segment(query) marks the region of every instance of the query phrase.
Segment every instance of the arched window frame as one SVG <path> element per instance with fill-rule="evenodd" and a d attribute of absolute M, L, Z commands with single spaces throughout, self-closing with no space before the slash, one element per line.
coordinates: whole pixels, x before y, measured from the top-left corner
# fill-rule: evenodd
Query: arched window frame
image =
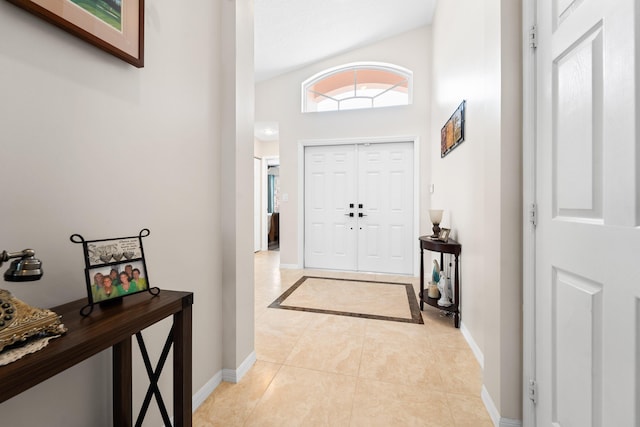
<path fill-rule="evenodd" d="M 302 82 L 301 87 L 301 111 L 304 113 L 317 111 L 308 109 L 308 98 L 307 94 L 308 90 L 319 82 L 336 74 L 348 71 L 365 70 L 377 70 L 389 72 L 404 77 L 407 81 L 407 105 L 411 105 L 413 101 L 413 72 L 406 68 L 394 64 L 377 62 L 354 62 L 324 70 L 314 75 Z M 339 108 L 329 111 L 345 111 L 340 109 L 340 102 L 349 99 L 360 98 L 356 96 L 346 98 L 339 100 L 323 94 L 321 95 L 333 99 L 337 102 Z M 362 107 L 365 108 L 378 108 L 373 101 L 371 107 Z M 383 93 L 387 92 L 398 86 L 397 85 L 384 91 Z M 354 82 L 354 86 L 358 83 Z"/>

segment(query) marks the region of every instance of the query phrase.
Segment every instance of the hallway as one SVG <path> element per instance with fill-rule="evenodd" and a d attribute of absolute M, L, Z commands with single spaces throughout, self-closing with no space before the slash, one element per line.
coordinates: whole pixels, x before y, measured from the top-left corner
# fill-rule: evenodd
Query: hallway
<path fill-rule="evenodd" d="M 423 313 L 424 325 L 267 308 L 270 304 L 303 275 L 403 282 L 411 282 L 418 293 L 418 279 L 410 277 L 308 270 L 278 269 L 280 252 L 269 251 L 255 253 L 255 305 L 257 362 L 238 384 L 222 383 L 194 414 L 194 426 L 423 426 L 488 427 L 493 425 L 481 399 L 481 369 L 461 333 L 452 326 L 452 319 L 440 317 L 440 311 L 426 305 Z"/>

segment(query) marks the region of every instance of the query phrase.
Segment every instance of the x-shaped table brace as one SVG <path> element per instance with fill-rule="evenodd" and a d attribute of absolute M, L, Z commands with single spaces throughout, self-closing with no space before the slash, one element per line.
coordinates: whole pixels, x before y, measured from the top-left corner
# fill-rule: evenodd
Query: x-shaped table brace
<path fill-rule="evenodd" d="M 158 386 L 158 381 L 172 345 L 173 339 L 174 327 L 172 326 L 164 346 L 157 366 L 155 370 L 152 368 L 150 360 L 141 332 L 137 332 L 136 336 L 150 382 L 150 384 L 147 391 L 139 414 L 135 424 L 136 427 L 141 427 L 150 403 L 152 395 L 154 395 L 160 411 L 165 426 L 171 426 L 172 424 Z"/>

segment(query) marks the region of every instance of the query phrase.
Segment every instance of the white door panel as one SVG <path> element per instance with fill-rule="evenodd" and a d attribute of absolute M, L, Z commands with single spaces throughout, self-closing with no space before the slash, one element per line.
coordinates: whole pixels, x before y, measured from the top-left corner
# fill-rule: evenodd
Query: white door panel
<path fill-rule="evenodd" d="M 307 147 L 305 151 L 305 266 L 313 268 L 329 268 L 345 270 L 356 270 L 355 248 L 356 236 L 354 228 L 354 218 L 349 217 L 349 203 L 355 203 L 356 198 L 355 179 L 355 146 L 334 146 L 330 147 Z"/>
<path fill-rule="evenodd" d="M 538 0 L 537 99 L 537 161 L 536 180 L 538 211 L 536 242 L 536 371 L 538 385 L 537 426 L 576 427 L 640 426 L 638 407 L 640 384 L 640 335 L 638 326 L 640 301 L 640 233 L 638 217 L 639 147 L 636 133 L 638 85 L 636 62 L 638 14 L 634 0 Z"/>
<path fill-rule="evenodd" d="M 359 202 L 364 206 L 361 210 L 364 215 L 360 220 L 360 225 L 367 233 L 359 233 L 358 252 L 359 256 L 358 265 L 361 270 L 379 272 L 406 274 L 412 273 L 413 259 L 412 243 L 413 205 L 413 143 L 384 143 L 359 146 Z"/>
<path fill-rule="evenodd" d="M 409 274 L 413 269 L 413 166 L 413 143 L 381 143 L 379 144 L 323 146 L 305 147 L 305 267 Z"/>

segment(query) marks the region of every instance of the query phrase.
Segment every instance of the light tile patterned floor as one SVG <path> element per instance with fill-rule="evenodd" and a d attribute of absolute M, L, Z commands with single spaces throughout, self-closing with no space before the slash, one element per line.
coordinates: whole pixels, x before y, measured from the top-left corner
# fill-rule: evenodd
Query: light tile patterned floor
<path fill-rule="evenodd" d="M 279 252 L 258 252 L 255 257 L 255 282 L 256 350 L 258 361 L 238 384 L 222 383 L 194 414 L 194 427 L 231 426 L 415 426 L 493 427 L 492 423 L 480 397 L 481 387 L 481 369 L 459 330 L 455 329 L 451 318 L 442 318 L 438 310 L 426 305 L 423 313 L 424 325 L 267 308 L 278 297 L 304 275 L 327 276 L 354 279 L 413 283 L 417 295 L 418 279 L 404 276 L 279 269 Z"/>

